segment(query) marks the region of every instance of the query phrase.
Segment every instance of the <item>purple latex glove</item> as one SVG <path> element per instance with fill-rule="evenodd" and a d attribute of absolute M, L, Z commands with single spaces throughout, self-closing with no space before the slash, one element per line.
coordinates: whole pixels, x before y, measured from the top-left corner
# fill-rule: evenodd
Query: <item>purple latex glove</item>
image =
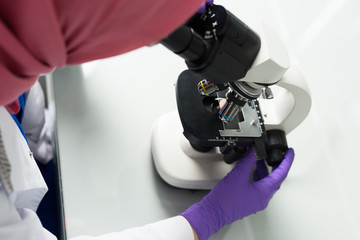
<path fill-rule="evenodd" d="M 214 1 L 215 0 L 207 0 L 207 1 L 203 3 L 198 11 L 198 13 L 203 13 L 205 11 L 206 7 L 206 5 L 212 5 Z"/>
<path fill-rule="evenodd" d="M 262 210 L 266 208 L 272 197 L 279 188 L 281 184 L 285 179 L 291 167 L 294 157 L 294 151 L 290 148 L 286 153 L 284 159 L 280 165 L 266 177 L 262 176 L 264 172 L 262 168 L 258 181 L 254 182 L 249 180 L 251 172 L 257 161 L 253 150 L 249 150 L 243 158 L 239 160 L 233 170 L 212 189 L 210 193 L 203 198 L 200 202 L 193 205 L 181 214 L 187 219 L 198 235 L 199 239 L 203 240 L 207 239 L 221 228 L 226 225 Z"/>
<path fill-rule="evenodd" d="M 253 177 L 254 181 L 256 181 L 260 180 L 269 175 L 268 169 L 265 163 L 265 160 L 260 160 L 256 161 L 256 171 L 254 173 Z"/>

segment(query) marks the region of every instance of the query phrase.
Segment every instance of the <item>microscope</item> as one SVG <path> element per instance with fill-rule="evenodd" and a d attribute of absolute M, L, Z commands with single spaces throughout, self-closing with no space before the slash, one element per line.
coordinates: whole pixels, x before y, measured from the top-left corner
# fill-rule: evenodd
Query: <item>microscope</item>
<path fill-rule="evenodd" d="M 187 22 L 161 41 L 161 44 L 184 59 L 188 68 L 179 75 L 176 85 L 176 98 L 178 111 L 161 116 L 155 124 L 152 134 L 152 153 L 156 168 L 163 180 L 176 187 L 190 189 L 210 189 L 234 167 L 234 163 L 242 157 L 249 148 L 253 148 L 258 159 L 266 160 L 268 167 L 277 167 L 281 162 L 288 147 L 286 135 L 294 129 L 306 118 L 311 106 L 311 97 L 306 83 L 300 71 L 295 65 L 291 65 L 287 51 L 280 39 L 266 24 L 259 22 L 249 27 L 222 6 L 216 5 L 207 5 L 205 12 L 196 14 Z"/>

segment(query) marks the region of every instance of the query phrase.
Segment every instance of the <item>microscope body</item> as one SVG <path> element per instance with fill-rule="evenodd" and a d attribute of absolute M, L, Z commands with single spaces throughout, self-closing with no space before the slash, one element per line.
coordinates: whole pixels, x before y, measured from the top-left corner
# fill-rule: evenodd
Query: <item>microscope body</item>
<path fill-rule="evenodd" d="M 305 80 L 295 66 L 290 67 L 290 59 L 279 37 L 266 25 L 260 22 L 255 24 L 250 28 L 221 6 L 210 5 L 206 12 L 195 16 L 160 43 L 184 58 L 189 69 L 181 73 L 176 84 L 176 96 L 178 112 L 166 116 L 155 125 L 152 138 L 152 151 L 156 167 L 163 180 L 177 187 L 195 189 L 209 189 L 233 167 L 233 162 L 241 158 L 249 147 L 253 147 L 258 159 L 265 159 L 269 166 L 279 166 L 287 147 L 286 135 L 304 120 L 310 109 L 311 99 Z M 274 95 L 270 88 L 280 86 L 285 90 Z M 183 135 L 170 133 L 182 129 Z"/>

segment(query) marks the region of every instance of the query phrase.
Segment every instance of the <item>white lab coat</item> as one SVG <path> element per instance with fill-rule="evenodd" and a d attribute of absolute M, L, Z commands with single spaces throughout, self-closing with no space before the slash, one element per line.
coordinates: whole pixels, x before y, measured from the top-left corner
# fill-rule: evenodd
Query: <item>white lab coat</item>
<path fill-rule="evenodd" d="M 32 152 L 34 157 L 37 161 L 45 164 L 54 159 L 55 153 L 55 145 L 53 141 L 54 137 L 54 129 L 55 107 L 53 103 L 49 103 L 48 108 L 45 108 L 45 98 L 43 90 L 39 82 L 36 82 L 26 94 L 26 101 L 22 122 L 21 124 L 27 137 L 29 146 Z"/>
<path fill-rule="evenodd" d="M 10 178 L 13 190 L 12 192 L 5 188 L 5 184 L 6 180 L 0 177 L 0 240 L 54 240 L 57 238 L 41 226 L 42 225 L 36 213 L 36 210 L 41 200 L 47 191 L 47 187 L 44 181 L 26 141 L 10 115 L 4 107 L 0 106 L 0 129 L 7 158 L 11 166 L 11 173 Z M 73 238 L 73 240 L 110 240 L 135 239 L 140 240 L 144 239 L 149 240 L 155 239 L 188 240 L 193 240 L 193 235 L 191 227 L 185 218 L 178 216 L 141 227 L 129 229 L 122 232 L 115 232 L 95 237 L 83 236 Z"/>

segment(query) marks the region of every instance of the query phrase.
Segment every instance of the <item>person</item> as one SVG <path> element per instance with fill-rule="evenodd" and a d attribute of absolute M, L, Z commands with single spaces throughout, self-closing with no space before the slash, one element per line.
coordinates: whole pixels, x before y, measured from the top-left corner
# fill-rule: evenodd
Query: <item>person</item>
<path fill-rule="evenodd" d="M 58 68 L 122 54 L 141 47 L 154 44 L 165 37 L 188 19 L 204 4 L 204 0 L 159 0 L 155 1 L 133 0 L 111 0 L 103 1 L 87 0 L 39 0 L 35 1 L 17 0 L 0 0 L 0 184 L 0 239 L 14 240 L 27 239 L 45 240 L 56 239 L 56 237 L 43 228 L 35 212 L 41 199 L 47 191 L 47 187 L 36 164 L 28 143 L 11 115 L 20 113 L 22 108 L 18 98 L 35 84 L 40 74 L 49 73 Z M 211 190 L 201 201 L 191 206 L 185 211 L 177 216 L 143 226 L 95 237 L 85 236 L 76 237 L 75 240 L 146 239 L 202 239 L 207 239 L 222 227 L 266 208 L 270 200 L 287 176 L 294 158 L 294 151 L 290 148 L 285 155 L 284 161 L 271 173 L 267 174 L 261 162 L 256 160 L 254 152 L 250 149 L 245 156 L 239 160 L 234 169 Z M 257 170 L 253 181 L 249 180 L 251 172 L 256 164 Z"/>

